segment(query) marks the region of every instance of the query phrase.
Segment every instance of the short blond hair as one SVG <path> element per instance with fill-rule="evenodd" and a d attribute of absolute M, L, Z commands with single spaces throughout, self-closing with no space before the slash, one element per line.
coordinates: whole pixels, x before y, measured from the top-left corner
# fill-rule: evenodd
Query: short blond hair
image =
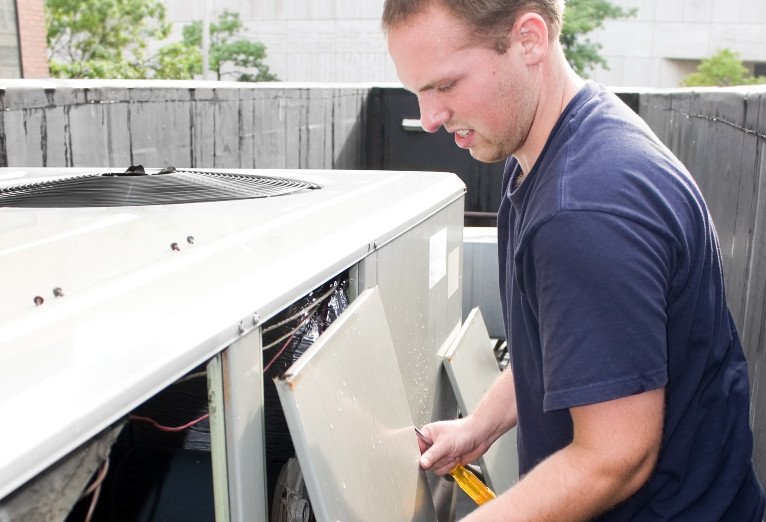
<path fill-rule="evenodd" d="M 381 26 L 386 32 L 409 20 L 414 15 L 422 12 L 431 6 L 441 6 L 460 20 L 466 22 L 473 30 L 474 36 L 480 41 L 485 41 L 489 47 L 494 48 L 499 52 L 504 52 L 508 46 L 507 35 L 521 14 L 527 12 L 534 12 L 540 15 L 546 22 L 551 40 L 559 38 L 563 22 L 564 0 L 385 0 Z"/>

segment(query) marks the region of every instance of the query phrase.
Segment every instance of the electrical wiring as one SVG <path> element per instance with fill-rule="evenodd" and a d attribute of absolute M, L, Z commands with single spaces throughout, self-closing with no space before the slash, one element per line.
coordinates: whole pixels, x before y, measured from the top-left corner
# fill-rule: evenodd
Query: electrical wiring
<path fill-rule="evenodd" d="M 290 331 L 284 335 L 272 342 L 268 345 L 262 348 L 262 351 L 265 351 L 275 346 L 287 338 L 288 342 L 292 336 L 309 320 L 313 317 L 313 313 L 308 315 L 298 323 L 298 325 Z M 279 353 L 285 348 L 283 346 Z"/>
<path fill-rule="evenodd" d="M 306 316 L 289 332 L 262 348 L 263 352 L 277 345 L 284 340 L 292 337 L 307 321 L 313 317 L 316 308 L 327 300 L 331 296 L 335 289 L 333 288 L 321 296 L 313 303 L 292 316 L 282 321 L 263 330 L 264 333 L 289 322 L 301 315 L 306 314 Z M 277 356 L 286 348 L 283 346 L 278 353 Z"/>
<path fill-rule="evenodd" d="M 293 330 L 285 336 L 284 336 L 270 345 L 271 346 L 284 339 L 287 338 L 286 342 L 282 346 L 263 369 L 263 373 L 266 373 L 273 364 L 291 343 L 293 339 L 292 340 L 292 336 L 302 327 L 304 323 L 313 316 L 309 315 Z"/>
<path fill-rule="evenodd" d="M 304 318 L 289 332 L 262 348 L 262 352 L 270 349 L 283 341 L 285 341 L 281 347 L 264 367 L 263 372 L 265 374 L 268 370 L 280 356 L 290 345 L 293 339 L 294 334 L 300 330 L 304 325 L 316 315 L 316 308 L 327 301 L 337 289 L 338 286 L 336 282 L 331 288 L 320 296 L 313 302 L 310 305 L 282 321 L 263 330 L 263 333 L 288 323 L 301 315 L 306 314 Z"/>
<path fill-rule="evenodd" d="M 170 427 L 159 424 L 157 421 L 148 417 L 133 415 L 128 416 L 128 420 L 148 423 L 160 431 L 169 432 L 179 432 L 187 429 L 209 417 L 209 412 L 200 417 L 181 426 Z"/>
<path fill-rule="evenodd" d="M 102 464 L 96 477 L 87 489 L 83 493 L 80 497 L 80 499 L 86 498 L 89 495 L 93 494 L 85 519 L 85 522 L 90 522 L 94 513 L 100 494 L 102 484 L 106 477 L 109 467 L 109 458 L 107 457 Z"/>
<path fill-rule="evenodd" d="M 207 376 L 207 372 L 205 371 L 201 371 L 199 372 L 193 373 L 186 376 L 178 380 L 175 384 L 179 384 L 185 382 L 198 378 Z"/>
<path fill-rule="evenodd" d="M 281 321 L 262 330 L 262 334 L 266 333 L 290 322 L 302 315 L 322 304 L 326 299 L 330 297 L 337 287 L 337 282 L 326 292 L 317 298 L 318 299 L 305 308 L 297 312 L 291 316 Z M 276 344 L 285 337 L 283 337 L 268 346 L 264 350 Z"/>
<path fill-rule="evenodd" d="M 87 489 L 81 494 L 80 499 L 84 498 L 93 493 L 96 488 L 100 486 L 107 474 L 109 467 L 109 459 L 108 456 L 101 465 L 97 476 Z"/>

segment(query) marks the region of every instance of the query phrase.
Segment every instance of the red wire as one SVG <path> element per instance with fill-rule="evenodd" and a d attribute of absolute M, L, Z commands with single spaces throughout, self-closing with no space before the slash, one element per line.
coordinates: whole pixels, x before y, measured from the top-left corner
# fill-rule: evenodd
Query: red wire
<path fill-rule="evenodd" d="M 284 345 L 280 349 L 273 357 L 269 363 L 263 368 L 263 373 L 266 373 L 268 370 L 290 344 L 293 339 L 292 334 L 286 341 Z"/>
<path fill-rule="evenodd" d="M 160 424 L 153 419 L 147 417 L 132 415 L 128 417 L 129 420 L 145 422 L 162 431 L 169 432 L 177 432 L 182 431 L 208 418 L 210 413 L 207 413 L 202 416 L 188 423 L 181 426 L 171 427 L 165 426 Z"/>

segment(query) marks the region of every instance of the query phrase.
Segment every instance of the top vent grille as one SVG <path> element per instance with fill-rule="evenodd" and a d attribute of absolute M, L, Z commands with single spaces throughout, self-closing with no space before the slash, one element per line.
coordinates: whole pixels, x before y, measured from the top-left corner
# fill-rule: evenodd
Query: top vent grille
<path fill-rule="evenodd" d="M 231 200 L 283 196 L 321 187 L 301 180 L 256 175 L 176 170 L 172 168 L 164 169 L 153 174 L 146 174 L 132 167 L 127 172 L 87 174 L 4 187 L 0 187 L 0 206 L 49 208 L 68 207 L 107 207 L 157 205 Z"/>

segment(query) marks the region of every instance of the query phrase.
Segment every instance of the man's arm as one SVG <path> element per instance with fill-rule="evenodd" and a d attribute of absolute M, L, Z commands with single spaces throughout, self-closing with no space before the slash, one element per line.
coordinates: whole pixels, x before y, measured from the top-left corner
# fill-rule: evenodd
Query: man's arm
<path fill-rule="evenodd" d="M 573 442 L 538 465 L 511 489 L 472 513 L 464 522 L 495 521 L 510 521 L 587 520 L 603 512 L 631 495 L 645 483 L 654 468 L 660 449 L 664 419 L 665 390 L 661 388 L 636 395 L 571 409 L 574 431 Z"/>

